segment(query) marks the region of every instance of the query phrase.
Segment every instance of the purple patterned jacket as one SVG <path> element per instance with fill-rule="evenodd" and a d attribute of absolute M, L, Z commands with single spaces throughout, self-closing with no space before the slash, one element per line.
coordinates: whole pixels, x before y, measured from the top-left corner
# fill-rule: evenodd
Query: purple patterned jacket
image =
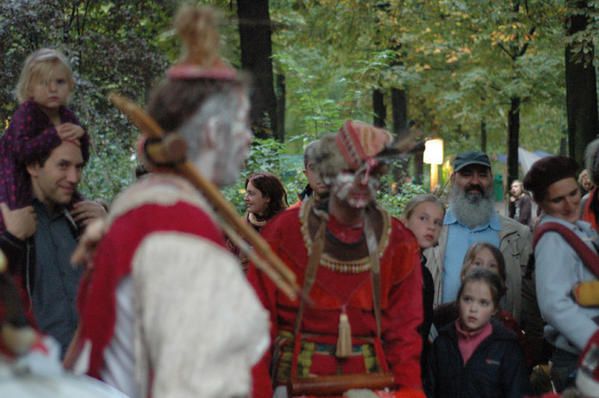
<path fill-rule="evenodd" d="M 20 105 L 13 115 L 9 127 L 0 138 L 0 202 L 6 203 L 11 209 L 15 209 L 31 205 L 33 196 L 30 178 L 26 169 L 26 165 L 47 155 L 51 150 L 60 145 L 61 141 L 54 126 L 48 117 L 34 101 L 28 100 Z M 80 124 L 74 113 L 63 105 L 59 110 L 60 119 L 62 123 Z M 86 162 L 89 157 L 89 137 L 86 132 L 81 139 L 81 148 L 83 157 Z M 4 231 L 5 227 L 1 216 L 0 219 L 0 234 Z M 74 197 L 76 201 L 81 200 L 81 196 L 77 193 Z"/>

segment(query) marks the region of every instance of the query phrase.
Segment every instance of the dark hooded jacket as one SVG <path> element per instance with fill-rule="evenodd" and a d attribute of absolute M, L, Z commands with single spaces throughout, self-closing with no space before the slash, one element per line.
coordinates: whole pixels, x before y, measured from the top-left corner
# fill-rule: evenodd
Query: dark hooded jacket
<path fill-rule="evenodd" d="M 520 398 L 529 392 L 528 372 L 523 353 L 515 334 L 496 321 L 491 320 L 493 331 L 475 350 L 468 362 L 464 365 L 458 345 L 458 338 L 454 323 L 448 324 L 439 331 L 439 335 L 435 340 L 429 355 L 428 372 L 425 382 L 425 389 L 428 397 L 441 398 L 502 398 L 506 397 Z"/>

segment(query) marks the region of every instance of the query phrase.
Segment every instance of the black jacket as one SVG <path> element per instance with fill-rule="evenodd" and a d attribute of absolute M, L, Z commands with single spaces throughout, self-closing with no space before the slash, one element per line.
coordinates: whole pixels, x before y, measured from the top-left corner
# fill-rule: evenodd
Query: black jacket
<path fill-rule="evenodd" d="M 445 326 L 439 331 L 439 335 L 434 342 L 429 356 L 428 371 L 425 386 L 427 396 L 431 398 L 476 398 L 507 397 L 520 398 L 529 392 L 528 372 L 523 353 L 515 334 L 496 321 L 492 320 L 493 333 L 480 343 L 465 366 L 458 345 L 457 335 L 454 322 Z"/>

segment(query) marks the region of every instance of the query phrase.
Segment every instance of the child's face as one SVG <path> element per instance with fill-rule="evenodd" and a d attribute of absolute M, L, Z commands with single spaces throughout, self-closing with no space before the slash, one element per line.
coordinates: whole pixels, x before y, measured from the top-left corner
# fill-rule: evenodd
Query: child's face
<path fill-rule="evenodd" d="M 477 252 L 474 258 L 467 266 L 464 271 L 464 275 L 466 274 L 475 267 L 486 268 L 490 270 L 499 274 L 499 266 L 497 261 L 492 252 L 487 248 L 483 248 Z"/>
<path fill-rule="evenodd" d="M 488 284 L 482 281 L 469 281 L 464 287 L 462 293 L 459 298 L 459 316 L 461 327 L 468 331 L 475 331 L 485 326 L 489 321 L 496 311 L 491 292 Z"/>
<path fill-rule="evenodd" d="M 420 247 L 424 249 L 434 246 L 437 242 L 439 237 L 443 222 L 443 211 L 438 204 L 430 202 L 423 202 L 415 207 L 405 225 L 414 233 Z"/>
<path fill-rule="evenodd" d="M 70 88 L 67 71 L 62 67 L 56 65 L 47 76 L 39 76 L 33 79 L 30 89 L 33 101 L 46 110 L 55 111 L 61 106 L 66 104 L 70 92 Z"/>

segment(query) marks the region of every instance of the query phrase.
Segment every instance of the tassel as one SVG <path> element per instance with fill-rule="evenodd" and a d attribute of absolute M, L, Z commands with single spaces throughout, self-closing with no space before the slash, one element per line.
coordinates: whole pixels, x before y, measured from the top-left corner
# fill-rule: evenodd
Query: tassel
<path fill-rule="evenodd" d="M 352 352 L 352 339 L 351 328 L 347 314 L 343 311 L 340 315 L 339 320 L 338 337 L 336 351 L 336 358 L 346 358 L 350 356 Z"/>

